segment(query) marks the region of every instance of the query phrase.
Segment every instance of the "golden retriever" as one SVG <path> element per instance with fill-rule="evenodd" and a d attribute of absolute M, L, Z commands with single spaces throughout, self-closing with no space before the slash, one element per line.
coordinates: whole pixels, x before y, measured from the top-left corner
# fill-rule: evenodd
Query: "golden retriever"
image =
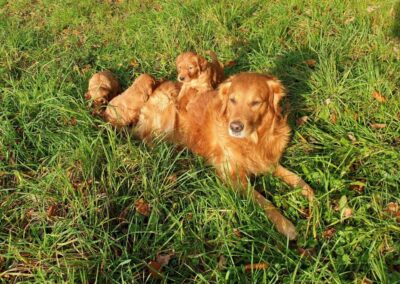
<path fill-rule="evenodd" d="M 155 79 L 151 76 L 147 74 L 143 74 L 138 77 L 128 89 L 121 94 L 110 101 L 104 113 L 104 117 L 106 121 L 110 122 L 114 126 L 119 127 L 135 125 L 139 118 L 140 111 L 141 109 L 152 93 L 156 83 Z"/>
<path fill-rule="evenodd" d="M 111 72 L 107 71 L 103 71 L 97 73 L 93 75 L 89 81 L 88 87 L 88 91 L 86 92 L 85 97 L 88 100 L 92 100 L 94 106 L 98 106 L 106 104 L 111 99 L 117 95 L 120 91 L 120 85 L 118 81 Z"/>
<path fill-rule="evenodd" d="M 247 176 L 271 172 L 293 187 L 301 187 L 303 194 L 311 201 L 314 195 L 312 188 L 308 185 L 298 176 L 280 165 L 279 161 L 288 143 L 290 136 L 290 130 L 286 118 L 282 117 L 279 102 L 285 94 L 283 86 L 275 77 L 254 73 L 241 73 L 233 76 L 219 86 L 218 91 L 204 93 L 197 106 L 191 106 L 199 112 L 195 115 L 187 111 L 184 105 L 179 108 L 178 115 L 179 123 L 176 134 L 179 141 L 195 153 L 201 155 L 216 168 L 217 172 L 222 178 L 232 181 L 243 195 L 249 194 L 254 201 L 261 205 L 267 215 L 279 231 L 290 239 L 295 239 L 297 235 L 295 226 L 278 211 L 274 206 L 255 190 L 247 191 Z"/>
<path fill-rule="evenodd" d="M 143 141 L 147 143 L 157 136 L 164 136 L 168 141 L 173 135 L 176 123 L 176 99 L 181 88 L 181 84 L 176 82 L 167 81 L 160 84 L 154 91 L 151 97 L 144 105 L 141 111 L 137 125 L 137 134 Z"/>

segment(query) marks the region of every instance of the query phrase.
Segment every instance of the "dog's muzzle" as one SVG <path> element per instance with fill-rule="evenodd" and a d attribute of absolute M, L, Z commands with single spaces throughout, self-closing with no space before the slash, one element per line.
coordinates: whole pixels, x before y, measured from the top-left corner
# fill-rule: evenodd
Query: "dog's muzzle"
<path fill-rule="evenodd" d="M 244 137 L 244 124 L 240 121 L 234 121 L 229 124 L 229 134 L 234 137 L 240 138 Z"/>

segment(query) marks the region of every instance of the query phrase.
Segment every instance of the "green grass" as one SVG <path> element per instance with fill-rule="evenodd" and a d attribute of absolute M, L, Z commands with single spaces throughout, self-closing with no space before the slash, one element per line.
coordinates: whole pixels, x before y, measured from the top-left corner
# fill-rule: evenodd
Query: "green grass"
<path fill-rule="evenodd" d="M 389 202 L 400 202 L 400 3 L 394 0 L 370 1 L 313 0 L 267 1 L 114 1 L 10 1 L 0 0 L 0 282 L 75 283 L 141 283 L 145 282 L 182 283 L 361 283 L 365 278 L 377 283 L 400 283 L 400 223 L 383 211 Z M 186 50 L 195 50 L 202 54 L 209 49 L 216 51 L 222 61 L 236 60 L 237 66 L 227 70 L 228 74 L 244 71 L 270 72 L 279 77 L 288 89 L 293 137 L 281 163 L 299 174 L 316 189 L 318 205 L 308 220 L 302 213 L 308 206 L 298 190 L 293 190 L 269 175 L 258 177 L 253 183 L 295 223 L 300 235 L 296 242 L 290 243 L 275 231 L 260 209 L 219 181 L 212 169 L 199 158 L 161 142 L 149 149 L 134 138 L 130 131 L 117 131 L 91 115 L 83 96 L 90 76 L 97 71 L 107 69 L 113 71 L 125 87 L 140 73 L 147 72 L 158 77 L 175 78 L 175 56 Z M 149 274 L 147 265 L 158 253 L 176 252 L 163 271 L 159 281 Z M 135 211 L 135 202 L 141 197 L 151 205 L 151 214 L 147 218 Z M 347 196 L 347 206 L 354 210 L 351 218 L 343 218 L 335 206 Z M 269 269 L 245 272 L 245 264 L 269 262 Z M 388 99 L 382 104 L 372 97 L 375 90 Z M 294 122 L 301 116 L 309 116 L 308 122 L 300 126 Z M 370 123 L 385 123 L 384 129 L 372 129 Z M 311 250 L 311 256 L 300 256 L 299 248 Z M 330 239 L 324 232 L 332 227 L 337 231 Z M 355 191 L 353 184 L 366 184 L 361 192 Z M 304 62 L 310 59 L 317 61 L 312 69 Z M 222 255 L 226 265 L 217 265 Z"/>

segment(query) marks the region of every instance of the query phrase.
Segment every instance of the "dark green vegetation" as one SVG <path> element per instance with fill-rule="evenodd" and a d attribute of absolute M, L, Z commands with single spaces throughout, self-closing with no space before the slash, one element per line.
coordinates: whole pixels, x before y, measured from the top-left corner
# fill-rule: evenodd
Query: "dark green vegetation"
<path fill-rule="evenodd" d="M 400 4 L 393 0 L 379 1 L 303 0 L 275 1 L 185 1 L 113 1 L 1 1 L 0 41 L 0 282 L 91 282 L 110 283 L 158 281 L 148 274 L 147 264 L 159 254 L 176 253 L 162 270 L 161 282 L 324 283 L 360 283 L 369 279 L 377 283 L 400 283 L 400 226 L 385 210 L 390 201 L 400 203 L 400 62 Z M 114 72 L 125 87 L 140 73 L 147 72 L 158 77 L 175 78 L 174 58 L 182 51 L 195 50 L 202 54 L 209 49 L 215 50 L 223 61 L 235 60 L 237 65 L 227 70 L 228 74 L 243 71 L 269 72 L 279 77 L 288 89 L 293 137 L 282 163 L 299 174 L 316 189 L 319 207 L 306 219 L 307 204 L 298 190 L 292 190 L 269 175 L 257 178 L 253 183 L 297 225 L 300 236 L 297 242 L 289 243 L 273 229 L 261 210 L 221 183 L 202 160 L 162 142 L 151 150 L 134 139 L 130 130 L 118 132 L 91 115 L 83 96 L 90 76 L 96 71 L 108 69 Z M 151 214 L 147 218 L 136 211 L 135 203 L 140 197 L 151 205 Z M 244 265 L 258 262 L 270 264 L 267 269 L 245 272 Z M 309 119 L 302 125 L 298 119 L 305 116 Z"/>

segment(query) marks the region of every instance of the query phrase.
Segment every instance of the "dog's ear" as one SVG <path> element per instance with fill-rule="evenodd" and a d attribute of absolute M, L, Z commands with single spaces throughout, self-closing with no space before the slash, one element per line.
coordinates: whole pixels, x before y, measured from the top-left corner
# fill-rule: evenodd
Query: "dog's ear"
<path fill-rule="evenodd" d="M 281 109 L 279 105 L 280 100 L 286 95 L 285 90 L 283 86 L 279 80 L 274 77 L 268 77 L 267 82 L 267 84 L 269 88 L 270 93 L 269 98 L 269 102 L 270 106 L 274 111 L 276 114 L 280 115 L 281 113 Z"/>
<path fill-rule="evenodd" d="M 229 98 L 229 90 L 231 86 L 232 82 L 230 77 L 229 79 L 220 84 L 219 88 L 218 89 L 218 95 L 221 101 L 221 104 L 220 115 L 225 115 Z"/>
<path fill-rule="evenodd" d="M 197 56 L 197 62 L 199 67 L 201 71 L 203 71 L 207 68 L 208 62 L 205 58 L 201 56 Z"/>

